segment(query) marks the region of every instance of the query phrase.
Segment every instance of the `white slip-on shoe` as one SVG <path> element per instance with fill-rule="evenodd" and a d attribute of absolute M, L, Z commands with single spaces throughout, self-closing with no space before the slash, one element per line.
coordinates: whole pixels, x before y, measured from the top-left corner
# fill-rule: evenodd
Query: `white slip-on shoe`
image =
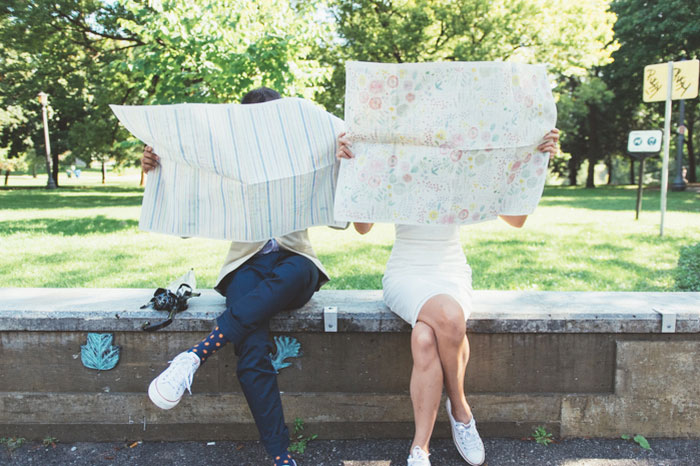
<path fill-rule="evenodd" d="M 431 466 L 429 458 L 429 454 L 423 450 L 420 446 L 415 446 L 411 452 L 407 460 L 407 466 Z"/>
<path fill-rule="evenodd" d="M 452 413 L 450 400 L 447 398 L 446 407 L 450 421 L 453 440 L 458 451 L 465 461 L 473 466 L 478 466 L 484 463 L 485 457 L 485 451 L 483 443 L 476 429 L 476 422 L 473 416 L 471 422 L 467 425 L 455 420 Z"/>
<path fill-rule="evenodd" d="M 186 388 L 191 393 L 191 387 L 193 376 L 200 365 L 200 358 L 192 352 L 183 352 L 176 356 L 172 361 L 169 367 L 153 380 L 149 386 L 148 393 L 149 397 L 154 404 L 160 408 L 165 409 L 170 409 L 177 405 L 182 397 Z"/>

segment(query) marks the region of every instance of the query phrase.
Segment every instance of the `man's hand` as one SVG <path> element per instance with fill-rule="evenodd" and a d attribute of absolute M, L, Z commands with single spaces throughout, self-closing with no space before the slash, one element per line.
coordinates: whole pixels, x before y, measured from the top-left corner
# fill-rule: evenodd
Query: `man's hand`
<path fill-rule="evenodd" d="M 152 147 L 148 146 L 145 146 L 141 160 L 142 169 L 146 173 L 155 168 L 159 165 L 159 159 L 158 155 L 154 153 Z"/>

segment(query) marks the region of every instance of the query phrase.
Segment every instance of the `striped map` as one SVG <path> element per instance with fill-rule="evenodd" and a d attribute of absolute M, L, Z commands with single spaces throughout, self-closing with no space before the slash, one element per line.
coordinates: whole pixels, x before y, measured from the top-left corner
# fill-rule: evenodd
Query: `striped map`
<path fill-rule="evenodd" d="M 139 226 L 143 230 L 187 237 L 201 237 L 249 242 L 266 240 L 317 225 L 340 225 L 333 220 L 333 205 L 338 166 L 335 156 L 337 134 L 343 130 L 344 122 L 312 103 L 298 98 L 287 98 L 258 104 L 184 104 L 153 106 L 110 106 L 119 120 L 136 138 L 153 147 L 160 158 L 160 166 L 149 173 L 143 201 Z"/>

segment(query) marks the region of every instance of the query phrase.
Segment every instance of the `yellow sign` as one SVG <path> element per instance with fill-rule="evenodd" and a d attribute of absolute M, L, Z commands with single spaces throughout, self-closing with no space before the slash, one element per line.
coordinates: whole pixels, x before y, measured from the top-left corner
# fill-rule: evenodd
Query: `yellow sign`
<path fill-rule="evenodd" d="M 673 77 L 672 100 L 691 99 L 698 97 L 698 82 L 700 74 L 700 60 L 688 60 L 686 61 L 673 62 Z M 644 79 L 643 98 L 644 102 L 653 102 L 666 100 L 667 96 L 668 72 L 668 63 L 661 63 L 663 64 L 649 65 L 644 68 Z"/>

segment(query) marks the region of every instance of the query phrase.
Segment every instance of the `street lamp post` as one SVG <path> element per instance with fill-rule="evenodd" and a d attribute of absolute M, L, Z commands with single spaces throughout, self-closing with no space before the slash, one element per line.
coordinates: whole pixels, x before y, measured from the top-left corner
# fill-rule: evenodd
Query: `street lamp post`
<path fill-rule="evenodd" d="M 42 106 L 42 110 L 46 153 L 46 165 L 48 176 L 47 189 L 54 189 L 57 187 L 54 180 L 52 172 L 52 166 L 50 142 L 48 124 L 47 110 L 48 100 L 48 94 L 41 92 L 38 95 L 38 99 Z"/>

